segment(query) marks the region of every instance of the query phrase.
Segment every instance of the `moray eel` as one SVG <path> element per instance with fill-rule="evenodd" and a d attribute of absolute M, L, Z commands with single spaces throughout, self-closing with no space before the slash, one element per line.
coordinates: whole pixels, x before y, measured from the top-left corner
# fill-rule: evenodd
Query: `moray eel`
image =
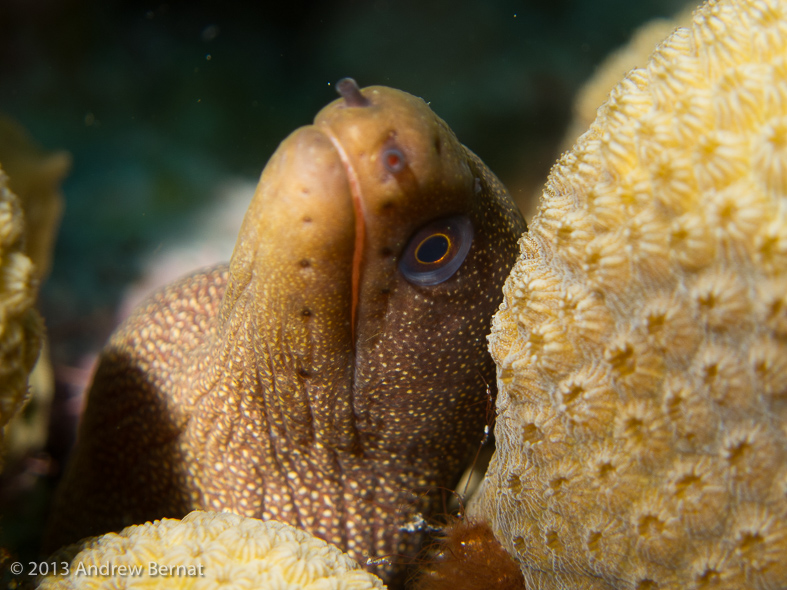
<path fill-rule="evenodd" d="M 485 343 L 491 316 L 501 301 L 501 288 L 515 258 L 525 223 L 502 184 L 419 98 L 385 87 L 360 88 L 349 78 L 339 83 L 341 98 L 324 108 L 311 125 L 298 129 L 281 144 L 266 167 L 243 223 L 230 264 L 195 274 L 157 293 L 121 326 L 105 348 L 91 388 L 77 446 L 54 507 L 47 541 L 50 548 L 87 536 L 162 517 L 181 517 L 193 509 L 223 510 L 294 524 L 340 547 L 389 579 L 397 562 L 380 558 L 413 552 L 421 535 L 406 524 L 434 507 L 434 489 L 452 485 L 482 436 L 488 402 L 486 385 L 495 375 Z"/>

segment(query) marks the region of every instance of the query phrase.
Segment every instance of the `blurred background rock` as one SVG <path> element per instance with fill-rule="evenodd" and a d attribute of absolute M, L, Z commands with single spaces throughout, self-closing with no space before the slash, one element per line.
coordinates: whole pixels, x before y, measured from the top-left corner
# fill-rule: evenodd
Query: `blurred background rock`
<path fill-rule="evenodd" d="M 48 445 L 7 466 L 0 487 L 0 544 L 21 557 L 34 555 L 48 497 L 73 436 L 75 421 L 96 352 L 118 321 L 147 290 L 195 267 L 229 259 L 238 225 L 263 166 L 279 142 L 298 126 L 310 123 L 317 110 L 336 97 L 332 83 L 350 75 L 362 85 L 391 85 L 422 97 L 501 178 L 525 210 L 558 154 L 577 90 L 609 52 L 625 43 L 637 26 L 656 17 L 668 17 L 683 8 L 682 0 L 550 0 L 526 2 L 511 0 L 373 0 L 258 2 L 63 0 L 0 0 L 0 110 L 20 122 L 43 147 L 70 151 L 74 165 L 64 185 L 65 209 L 49 276 L 41 291 L 40 308 L 46 320 L 56 387 Z"/>

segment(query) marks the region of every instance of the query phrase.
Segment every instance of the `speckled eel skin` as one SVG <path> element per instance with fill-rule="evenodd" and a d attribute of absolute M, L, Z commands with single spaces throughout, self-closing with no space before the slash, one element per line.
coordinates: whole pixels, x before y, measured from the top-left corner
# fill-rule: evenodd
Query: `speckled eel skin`
<path fill-rule="evenodd" d="M 402 530 L 417 512 L 428 513 L 433 503 L 425 493 L 453 483 L 482 436 L 487 404 L 486 383 L 494 379 L 494 366 L 487 350 L 486 334 L 505 279 L 515 259 L 524 221 L 498 180 L 420 99 L 382 86 L 360 90 L 350 79 L 338 85 L 343 97 L 320 111 L 313 125 L 299 129 L 284 141 L 266 167 L 243 223 L 230 265 L 197 273 L 157 293 L 118 329 L 105 349 L 91 389 L 74 456 L 54 506 L 48 541 L 50 549 L 83 537 L 162 517 L 181 517 L 193 509 L 223 510 L 290 523 L 325 539 L 361 562 L 414 550 L 421 533 Z M 386 578 L 396 568 L 394 559 L 372 567 Z"/>

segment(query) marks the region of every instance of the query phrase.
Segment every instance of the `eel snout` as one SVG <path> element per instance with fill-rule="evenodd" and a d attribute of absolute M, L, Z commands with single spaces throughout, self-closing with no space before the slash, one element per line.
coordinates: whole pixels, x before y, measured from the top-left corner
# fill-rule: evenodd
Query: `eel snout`
<path fill-rule="evenodd" d="M 307 126 L 298 129 L 282 142 L 263 172 L 261 180 L 240 234 L 245 239 L 247 228 L 252 239 L 265 246 L 262 258 L 276 263 L 288 260 L 294 263 L 313 266 L 313 258 L 323 252 L 334 257 L 347 247 L 352 248 L 354 235 L 354 217 L 351 194 L 344 165 L 330 138 L 315 126 Z M 282 248 L 274 258 L 269 257 L 270 248 Z"/>

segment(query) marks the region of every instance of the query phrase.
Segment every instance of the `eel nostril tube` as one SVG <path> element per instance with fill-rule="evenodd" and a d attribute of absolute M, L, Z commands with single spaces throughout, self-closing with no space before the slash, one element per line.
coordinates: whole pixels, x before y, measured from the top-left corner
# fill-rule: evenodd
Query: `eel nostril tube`
<path fill-rule="evenodd" d="M 354 79 L 348 77 L 338 81 L 336 85 L 337 92 L 345 99 L 346 106 L 357 107 L 364 107 L 370 104 L 369 100 L 362 95 L 359 87 Z"/>

